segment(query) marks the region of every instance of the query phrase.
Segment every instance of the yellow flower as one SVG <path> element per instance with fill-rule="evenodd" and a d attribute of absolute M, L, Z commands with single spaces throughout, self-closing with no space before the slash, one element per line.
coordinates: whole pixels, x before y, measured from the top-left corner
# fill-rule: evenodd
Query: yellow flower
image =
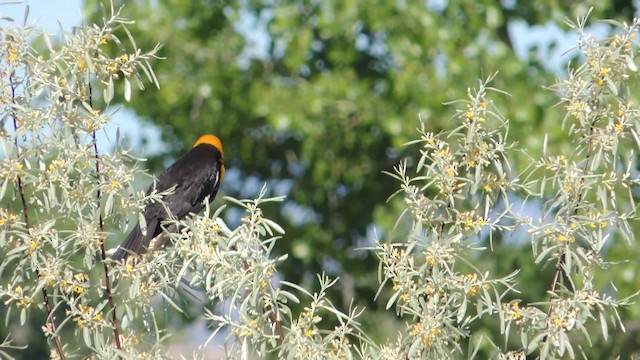
<path fill-rule="evenodd" d="M 616 123 L 618 124 L 615 124 L 614 128 L 616 133 L 621 133 L 623 131 L 623 127 L 621 123 Z"/>
<path fill-rule="evenodd" d="M 420 323 L 416 323 L 418 324 L 413 325 L 411 330 L 410 333 L 414 336 L 418 335 L 419 334 L 421 330 L 421 326 Z"/>
<path fill-rule="evenodd" d="M 400 289 L 400 286 L 394 279 L 392 288 L 395 292 L 396 291 Z"/>
<path fill-rule="evenodd" d="M 76 58 L 76 61 L 78 61 L 78 66 L 79 70 L 83 71 L 87 69 L 87 65 L 86 61 L 83 56 L 78 55 Z"/>
<path fill-rule="evenodd" d="M 518 309 L 516 312 L 515 310 L 513 317 L 516 319 L 520 319 L 522 316 L 521 312 Z"/>
<path fill-rule="evenodd" d="M 424 346 L 429 347 L 431 343 L 431 339 L 428 335 L 424 335 L 426 336 L 423 336 L 423 342 Z"/>
<path fill-rule="evenodd" d="M 7 61 L 10 62 L 14 62 L 18 60 L 18 55 L 17 50 L 14 46 L 10 44 L 8 47 L 7 52 Z"/>
<path fill-rule="evenodd" d="M 121 184 L 120 182 L 116 180 L 112 180 L 111 182 L 111 186 L 112 190 L 116 190 L 120 188 L 121 188 Z"/>

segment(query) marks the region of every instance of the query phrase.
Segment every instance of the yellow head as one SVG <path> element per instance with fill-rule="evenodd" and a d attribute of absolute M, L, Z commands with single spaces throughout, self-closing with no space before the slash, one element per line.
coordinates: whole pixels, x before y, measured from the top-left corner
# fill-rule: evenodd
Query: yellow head
<path fill-rule="evenodd" d="M 210 134 L 206 134 L 201 136 L 200 136 L 193 146 L 194 148 L 201 144 L 206 144 L 211 145 L 217 149 L 223 157 L 223 149 L 221 141 L 217 136 Z M 225 171 L 225 167 L 223 162 L 221 169 L 220 180 L 224 178 Z"/>
<path fill-rule="evenodd" d="M 195 147 L 201 144 L 208 144 L 214 146 L 223 156 L 223 149 L 222 144 L 220 140 L 217 136 L 210 134 L 205 134 L 198 138 L 198 139 L 193 146 L 194 147 Z"/>

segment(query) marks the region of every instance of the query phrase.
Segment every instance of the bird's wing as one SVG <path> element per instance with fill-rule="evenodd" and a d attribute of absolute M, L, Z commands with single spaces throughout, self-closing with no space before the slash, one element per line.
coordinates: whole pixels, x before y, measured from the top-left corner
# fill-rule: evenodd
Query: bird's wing
<path fill-rule="evenodd" d="M 157 191 L 161 192 L 175 186 L 173 193 L 164 197 L 165 207 L 159 203 L 148 205 L 144 215 L 146 219 L 157 217 L 164 219 L 169 218 L 166 213 L 165 206 L 169 209 L 174 218 L 180 219 L 192 212 L 197 213 L 204 207 L 204 199 L 208 196 L 211 201 L 215 196 L 221 181 L 222 159 L 212 157 L 209 153 L 204 155 L 192 151 L 175 163 L 159 176 L 155 184 Z M 154 185 L 152 183 L 151 191 Z"/>

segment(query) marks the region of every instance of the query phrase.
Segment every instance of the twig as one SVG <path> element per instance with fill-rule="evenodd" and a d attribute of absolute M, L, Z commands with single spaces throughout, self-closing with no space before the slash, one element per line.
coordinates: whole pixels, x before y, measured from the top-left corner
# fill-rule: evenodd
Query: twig
<path fill-rule="evenodd" d="M 104 237 L 100 242 L 100 246 L 101 258 L 103 266 L 105 279 L 105 289 L 108 299 L 108 303 L 112 313 L 111 323 L 114 333 L 116 345 L 117 349 L 121 350 L 121 345 L 118 327 L 118 324 L 116 308 L 114 303 L 110 283 L 109 270 L 106 259 L 106 255 L 104 243 Z M 98 186 L 97 185 L 96 199 L 99 215 L 99 229 L 101 234 L 103 234 L 104 224 L 101 209 L 100 171 L 99 160 L 99 155 L 97 147 L 96 133 L 93 129 L 92 136 L 94 150 L 96 179 Z M 92 93 L 91 86 L 89 86 L 89 102 L 91 107 L 93 107 L 92 100 Z M 118 355 L 119 360 L 123 358 Z"/>
<path fill-rule="evenodd" d="M 555 293 L 556 288 L 559 281 L 560 275 L 561 272 L 565 262 L 566 251 L 567 250 L 563 249 L 562 253 L 556 265 L 556 269 L 554 275 L 551 285 L 550 290 L 551 293 Z M 550 302 L 546 316 L 548 320 L 552 310 L 552 306 Z M 542 342 L 546 341 L 547 337 L 545 335 Z"/>
<path fill-rule="evenodd" d="M 57 333 L 57 326 L 48 297 L 48 293 L 46 287 L 42 286 L 42 292 L 44 301 L 44 305 L 47 312 L 47 318 L 50 324 L 51 330 L 57 353 L 61 360 L 66 360 L 60 339 Z M 28 207 L 20 174 L 17 174 L 17 183 L 23 210 L 23 216 L 26 229 L 30 228 L 28 213 Z M 15 144 L 18 160 L 20 155 L 20 148 L 18 145 L 18 137 L 17 133 L 18 129 L 17 124 L 17 120 L 14 110 L 11 113 L 15 132 L 14 143 Z M 15 105 L 15 94 L 16 86 L 13 80 L 13 76 L 10 74 L 9 79 L 11 86 L 11 91 L 12 101 Z M 38 268 L 36 266 L 36 278 L 39 282 L 40 276 Z"/>
<path fill-rule="evenodd" d="M 560 278 L 560 274 L 565 264 L 566 250 L 566 246 L 570 246 L 566 244 L 556 265 L 556 269 L 554 275 L 550 288 L 550 293 L 554 294 Z M 584 196 L 584 189 L 582 185 L 584 185 L 584 177 L 580 178 L 581 185 L 575 200 L 575 206 L 573 212 L 574 216 L 578 215 L 579 206 L 583 196 Z M 591 153 L 592 149 L 591 144 L 591 140 L 589 140 L 589 144 L 585 158 L 584 167 L 582 173 L 585 174 L 591 161 Z M 553 306 L 552 307 L 551 298 L 550 301 L 546 316 L 547 322 L 549 321 Z M 599 117 L 596 117 L 590 125 L 590 132 L 594 134 L 595 123 Z M 548 340 L 548 334 L 542 338 L 542 344 Z"/>
<path fill-rule="evenodd" d="M 281 345 L 284 343 L 284 336 L 281 323 L 279 319 L 277 317 L 274 311 L 271 314 L 271 319 L 274 323 L 276 327 Z"/>
<path fill-rule="evenodd" d="M 118 328 L 117 314 L 112 295 L 109 275 L 109 271 L 106 259 L 106 253 L 104 243 L 104 238 L 100 242 L 101 258 L 104 270 L 105 278 L 105 288 L 108 299 L 108 302 L 112 312 L 111 324 L 113 329 L 117 348 L 121 350 L 121 345 Z M 104 227 L 101 210 L 101 192 L 99 186 L 100 181 L 99 178 L 100 173 L 99 164 L 99 157 L 96 140 L 95 129 L 92 135 L 94 144 L 95 162 L 95 167 L 98 186 L 96 197 L 99 214 L 99 226 L 100 232 L 102 235 Z"/>
<path fill-rule="evenodd" d="M 270 318 L 275 325 L 278 334 L 279 339 L 281 346 L 284 342 L 284 335 L 281 322 L 276 315 L 275 306 L 272 307 L 273 311 L 270 316 Z M 244 261 L 243 260 L 243 268 L 248 271 L 249 267 L 248 262 Z"/>

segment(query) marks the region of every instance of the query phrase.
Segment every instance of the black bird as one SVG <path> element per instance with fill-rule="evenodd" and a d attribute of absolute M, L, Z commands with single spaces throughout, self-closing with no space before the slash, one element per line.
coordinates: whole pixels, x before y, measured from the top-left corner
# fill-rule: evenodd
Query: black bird
<path fill-rule="evenodd" d="M 200 137 L 191 149 L 162 173 L 146 192 L 148 196 L 154 189 L 158 192 L 163 192 L 175 186 L 174 192 L 162 198 L 164 204 L 157 202 L 149 204 L 145 209 L 144 216 L 146 223 L 146 235 L 144 235 L 138 223 L 113 255 L 113 260 L 124 261 L 131 255 L 140 255 L 146 252 L 151 240 L 162 234 L 161 222 L 173 218 L 180 220 L 191 213 L 198 213 L 205 205 L 205 200 L 212 201 L 216 195 L 224 175 L 225 169 L 223 161 L 223 148 L 220 140 L 216 135 L 207 134 Z M 155 244 L 156 248 L 161 245 L 161 241 Z M 170 214 L 166 213 L 168 208 Z"/>

